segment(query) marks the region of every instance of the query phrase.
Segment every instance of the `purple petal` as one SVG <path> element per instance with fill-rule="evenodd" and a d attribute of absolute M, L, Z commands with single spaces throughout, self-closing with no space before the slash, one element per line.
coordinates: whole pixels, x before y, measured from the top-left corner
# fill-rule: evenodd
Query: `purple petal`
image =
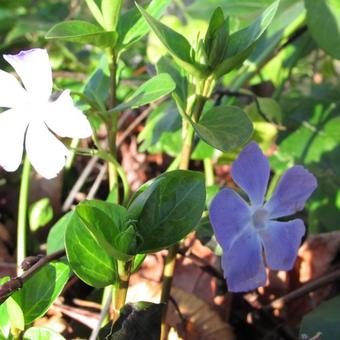
<path fill-rule="evenodd" d="M 210 205 L 209 212 L 209 217 L 216 236 L 217 241 L 219 242 L 225 253 L 229 250 L 230 245 L 233 241 L 243 230 L 246 227 L 250 224 L 251 218 L 251 214 L 249 206 L 238 194 L 231 189 L 224 189 L 217 194 Z"/>
<path fill-rule="evenodd" d="M 294 166 L 285 172 L 272 196 L 265 206 L 269 213 L 270 219 L 278 218 L 291 215 L 303 209 L 306 201 L 316 188 L 317 184 L 316 178 L 309 172 L 301 166 Z"/>
<path fill-rule="evenodd" d="M 234 180 L 248 195 L 253 205 L 258 206 L 262 205 L 267 187 L 270 171 L 269 163 L 259 147 L 256 143 L 253 142 L 243 149 L 238 158 L 232 165 L 232 176 Z"/>
<path fill-rule="evenodd" d="M 296 219 L 288 222 L 268 221 L 265 228 L 260 230 L 260 237 L 261 237 L 265 252 L 266 260 L 268 267 L 274 270 L 290 270 L 293 266 L 296 259 L 298 249 L 301 243 L 301 240 L 305 232 L 305 227 L 303 221 L 299 219 Z"/>
<path fill-rule="evenodd" d="M 234 292 L 240 292 L 249 291 L 265 285 L 266 281 L 266 273 L 263 259 L 261 242 L 257 232 L 253 228 L 249 227 L 233 242 L 229 251 L 223 254 L 222 261 L 222 265 L 227 282 L 229 291 Z"/>

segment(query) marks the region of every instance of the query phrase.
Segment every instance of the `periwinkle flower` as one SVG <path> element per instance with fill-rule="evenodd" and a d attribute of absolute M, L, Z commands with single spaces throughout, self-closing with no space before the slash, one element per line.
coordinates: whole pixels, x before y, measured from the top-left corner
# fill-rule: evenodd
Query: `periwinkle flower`
<path fill-rule="evenodd" d="M 248 291 L 266 284 L 266 275 L 265 264 L 272 270 L 290 270 L 294 264 L 301 241 L 306 229 L 301 219 L 295 219 L 285 222 L 276 219 L 291 215 L 303 209 L 305 202 L 317 186 L 316 178 L 301 166 L 295 166 L 287 170 L 282 177 L 270 199 L 264 203 L 264 199 L 267 188 L 270 172 L 269 162 L 256 143 L 252 142 L 241 152 L 238 158 L 233 164 L 231 173 L 233 179 L 249 197 L 250 205 L 233 190 L 228 188 L 219 192 L 212 201 L 210 208 L 210 218 L 217 240 L 223 249 L 222 264 L 229 291 L 236 292 Z"/>
<path fill-rule="evenodd" d="M 32 49 L 23 51 L 16 55 L 4 55 L 4 59 L 16 70 L 24 86 L 11 74 L 0 70 L 0 107 L 9 109 L 0 114 L 0 164 L 6 171 L 14 171 L 19 167 L 22 158 L 24 143 L 30 161 L 37 172 L 44 177 L 48 179 L 55 177 L 65 164 L 68 149 L 60 142 L 52 132 L 62 137 L 79 138 L 85 138 L 91 136 L 92 132 L 91 127 L 85 115 L 74 106 L 69 90 L 62 92 L 57 99 L 52 100 L 52 71 L 47 51 L 43 49 Z"/>

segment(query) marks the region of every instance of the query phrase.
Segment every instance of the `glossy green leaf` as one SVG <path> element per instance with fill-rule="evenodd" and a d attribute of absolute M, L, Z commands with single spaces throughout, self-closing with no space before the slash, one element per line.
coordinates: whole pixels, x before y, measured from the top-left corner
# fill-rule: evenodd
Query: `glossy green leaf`
<path fill-rule="evenodd" d="M 204 176 L 200 173 L 191 171 L 178 170 L 166 173 L 156 178 L 154 182 L 134 199 L 128 209 L 130 214 L 138 221 L 137 226 L 137 230 L 143 238 L 144 243 L 140 245 L 139 252 L 146 253 L 156 251 L 169 246 L 179 241 L 189 233 L 196 226 L 200 219 L 204 208 L 205 200 L 205 193 Z"/>
<path fill-rule="evenodd" d="M 47 254 L 50 254 L 62 249 L 65 248 L 65 240 L 64 242 L 66 228 L 68 224 L 73 213 L 74 212 L 70 211 L 58 220 L 51 229 L 48 235 L 47 242 Z"/>
<path fill-rule="evenodd" d="M 311 339 L 318 335 L 320 336 L 319 339 L 336 340 L 340 339 L 340 295 L 329 300 L 322 302 L 319 306 L 309 313 L 304 316 L 301 324 L 300 331 L 300 339 Z"/>
<path fill-rule="evenodd" d="M 313 37 L 319 46 L 336 59 L 340 59 L 340 2 L 337 0 L 305 0 L 305 4 L 307 12 L 307 25 Z"/>
<path fill-rule="evenodd" d="M 141 106 L 147 104 L 163 97 L 170 93 L 176 88 L 176 84 L 173 80 L 168 74 L 164 73 L 157 75 L 141 85 L 126 101 L 126 102 L 119 105 L 112 109 L 110 112 L 117 112 L 125 110 L 129 108 L 133 108 Z"/>
<path fill-rule="evenodd" d="M 105 26 L 103 15 L 100 10 L 95 1 L 96 0 L 85 0 L 88 7 L 93 16 L 100 25 L 104 28 Z"/>
<path fill-rule="evenodd" d="M 32 327 L 25 331 L 25 332 L 23 336 L 23 340 L 65 340 L 65 338 L 51 329 L 39 327 Z"/>
<path fill-rule="evenodd" d="M 107 31 L 115 31 L 116 27 L 123 3 L 123 0 L 102 0 L 101 5 L 101 11 L 103 16 L 104 22 L 105 27 Z"/>
<path fill-rule="evenodd" d="M 47 198 L 43 198 L 38 201 L 33 203 L 30 207 L 29 210 L 29 222 L 30 228 L 33 232 L 46 225 L 52 220 L 53 216 L 53 209 L 51 205 L 50 200 Z"/>
<path fill-rule="evenodd" d="M 139 11 L 135 8 L 128 11 L 120 16 L 117 28 L 119 38 L 117 46 L 119 50 L 124 50 L 131 45 L 143 37 L 149 31 L 149 27 L 145 20 L 141 16 Z M 159 18 L 168 5 L 171 3 L 171 0 L 152 0 L 149 4 L 147 8 L 147 12 L 155 18 Z"/>
<path fill-rule="evenodd" d="M 158 340 L 160 337 L 160 329 L 163 306 L 160 304 L 156 304 L 148 302 L 139 302 L 126 305 L 121 309 L 119 319 L 114 324 L 110 323 L 103 327 L 99 334 L 99 340 L 140 340 L 144 339 L 153 340 Z"/>
<path fill-rule="evenodd" d="M 65 239 L 65 245 L 68 258 L 71 266 L 74 271 L 83 281 L 92 286 L 99 288 L 115 283 L 117 276 L 117 268 L 116 259 L 108 252 L 112 251 L 115 237 L 120 233 L 121 227 L 125 222 L 125 208 L 108 202 L 92 200 L 83 202 L 77 207 L 78 211 L 73 213 L 66 228 Z M 87 225 L 92 219 L 96 220 L 94 224 Z M 87 206 L 89 211 L 85 213 Z M 79 211 L 83 218 L 80 218 Z"/>
<path fill-rule="evenodd" d="M 202 77 L 205 71 L 204 66 L 197 63 L 193 56 L 194 52 L 190 44 L 185 37 L 170 28 L 151 16 L 151 15 L 140 6 L 136 4 L 136 5 L 149 25 L 152 30 L 168 51 L 175 59 L 178 64 L 189 72 L 199 77 Z"/>
<path fill-rule="evenodd" d="M 276 13 L 278 7 L 279 1 L 277 0 L 270 6 L 249 26 L 230 35 L 228 46 L 223 60 L 221 63 L 216 69 L 214 73 L 217 78 L 228 72 L 232 69 L 240 65 L 250 54 L 255 45 L 256 41 L 260 38 L 267 28 L 273 19 Z"/>
<path fill-rule="evenodd" d="M 7 299 L 5 303 L 7 308 L 7 312 L 9 317 L 11 328 L 15 330 L 15 332 L 20 332 L 24 330 L 25 328 L 25 318 L 24 311 L 22 307 L 16 300 L 14 297 L 14 293 L 13 296 L 11 296 Z"/>
<path fill-rule="evenodd" d="M 62 291 L 71 274 L 71 270 L 66 260 L 61 260 L 52 262 L 46 265 L 29 279 L 25 283 L 20 291 L 15 292 L 12 297 L 21 308 L 23 312 L 25 324 L 29 324 L 44 315 L 49 308 Z"/>
<path fill-rule="evenodd" d="M 117 33 L 113 31 L 106 31 L 102 28 L 98 26 L 88 22 L 79 20 L 72 20 L 59 23 L 52 27 L 46 35 L 46 39 L 62 40 L 67 41 L 80 43 L 85 44 L 91 44 L 96 46 L 105 47 L 109 46 L 112 47 L 115 45 L 117 38 Z"/>
<path fill-rule="evenodd" d="M 215 107 L 203 114 L 199 122 L 194 124 L 194 128 L 197 134 L 208 144 L 222 151 L 230 151 L 247 142 L 251 136 L 253 131 L 252 123 L 246 114 L 240 108 L 233 106 L 218 106 L 220 107 Z"/>

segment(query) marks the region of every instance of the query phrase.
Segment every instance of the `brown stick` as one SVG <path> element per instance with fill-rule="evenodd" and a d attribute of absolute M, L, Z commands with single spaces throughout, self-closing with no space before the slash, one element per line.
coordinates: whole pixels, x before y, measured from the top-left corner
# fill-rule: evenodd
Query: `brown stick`
<path fill-rule="evenodd" d="M 20 276 L 15 277 L 11 279 L 1 286 L 0 287 L 0 306 L 9 297 L 16 291 L 23 287 L 24 283 L 43 267 L 44 265 L 65 255 L 66 254 L 65 249 L 63 249 L 41 258 L 32 266 Z"/>

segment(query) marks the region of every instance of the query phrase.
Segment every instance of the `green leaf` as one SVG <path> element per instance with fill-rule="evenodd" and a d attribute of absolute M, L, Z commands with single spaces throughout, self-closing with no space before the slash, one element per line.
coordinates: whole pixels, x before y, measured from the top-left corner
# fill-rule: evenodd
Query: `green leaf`
<path fill-rule="evenodd" d="M 47 242 L 47 254 L 50 254 L 65 248 L 65 240 L 64 242 L 65 236 L 65 231 L 67 226 L 70 222 L 70 219 L 73 213 L 74 212 L 70 211 L 58 220 L 55 224 L 51 229 L 48 235 Z"/>
<path fill-rule="evenodd" d="M 129 108 L 133 108 L 148 104 L 169 94 L 176 88 L 176 84 L 168 74 L 162 73 L 152 78 L 143 84 L 123 103 L 110 110 L 110 112 L 117 112 L 125 110 Z"/>
<path fill-rule="evenodd" d="M 9 317 L 11 328 L 15 330 L 15 332 L 22 331 L 25 329 L 25 318 L 23 309 L 20 305 L 15 299 L 14 294 L 8 298 L 5 303 L 7 308 L 7 312 Z"/>
<path fill-rule="evenodd" d="M 99 8 L 94 0 L 85 0 L 88 7 L 93 16 L 100 25 L 104 28 L 105 26 L 104 19 L 102 14 Z"/>
<path fill-rule="evenodd" d="M 255 44 L 265 31 L 273 19 L 276 13 L 278 7 L 279 1 L 277 0 L 270 6 L 249 26 L 230 35 L 228 46 L 224 58 L 223 62 L 218 66 L 214 72 L 216 78 L 220 77 L 228 72 L 232 69 L 238 66 L 248 57 L 255 46 Z"/>
<path fill-rule="evenodd" d="M 166 173 L 156 178 L 154 182 L 134 199 L 128 209 L 132 217 L 138 221 L 136 228 L 139 233 L 143 238 L 144 242 L 139 249 L 139 253 L 146 253 L 156 251 L 167 247 L 179 241 L 189 233 L 196 226 L 200 219 L 204 208 L 205 200 L 205 193 L 204 176 L 200 173 L 191 171 L 178 170 Z"/>
<path fill-rule="evenodd" d="M 7 306 L 6 302 L 0 305 L 0 339 L 7 339 L 9 338 L 10 330 L 10 322 L 9 315 L 7 310 Z M 0 286 L 7 282 L 9 279 L 9 277 L 4 277 L 0 279 Z"/>
<path fill-rule="evenodd" d="M 36 231 L 41 227 L 45 226 L 46 225 L 52 220 L 53 216 L 53 209 L 51 205 L 50 200 L 47 198 L 43 198 L 38 201 L 32 204 L 29 209 L 29 223 L 31 231 L 35 232 Z"/>
<path fill-rule="evenodd" d="M 335 58 L 340 60 L 340 2 L 337 0 L 305 0 L 305 4 L 307 12 L 307 23 L 309 30 L 317 44 L 329 54 Z"/>
<path fill-rule="evenodd" d="M 180 111 L 185 111 L 186 107 L 186 102 L 188 95 L 188 81 L 186 76 L 182 69 L 175 64 L 167 57 L 163 57 L 158 60 L 157 67 L 158 73 L 165 73 L 169 74 L 174 81 L 176 85 L 175 90 L 171 93 Z"/>
<path fill-rule="evenodd" d="M 25 324 L 29 324 L 44 315 L 49 308 L 62 291 L 71 274 L 70 268 L 66 260 L 62 260 L 53 262 L 46 265 L 29 279 L 25 283 L 20 291 L 15 292 L 12 297 L 21 308 L 23 312 Z"/>
<path fill-rule="evenodd" d="M 105 326 L 99 333 L 99 340 L 139 340 L 143 339 L 154 340 L 158 340 L 160 336 L 160 330 L 163 305 L 161 304 L 156 304 L 148 302 L 139 302 L 126 305 L 121 309 L 119 319 L 114 324 L 110 323 Z"/>
<path fill-rule="evenodd" d="M 247 142 L 251 136 L 253 131 L 252 123 L 246 114 L 240 108 L 233 106 L 218 106 L 220 107 L 215 107 L 204 113 L 198 123 L 194 123 L 194 128 L 197 134 L 208 144 L 222 151 L 230 151 Z"/>
<path fill-rule="evenodd" d="M 79 20 L 72 20 L 59 23 L 54 26 L 50 29 L 46 35 L 46 39 L 53 40 L 61 40 L 80 43 L 85 44 L 90 44 L 101 47 L 114 47 L 117 40 L 117 33 L 113 31 L 106 31 L 102 28 L 98 26 L 88 22 Z"/>
<path fill-rule="evenodd" d="M 31 327 L 25 332 L 23 336 L 23 340 L 65 340 L 65 338 L 51 329 L 39 327 Z"/>
<path fill-rule="evenodd" d="M 340 295 L 329 300 L 323 302 L 316 308 L 311 312 L 305 315 L 303 318 L 300 329 L 300 339 L 309 339 L 314 338 L 318 333 L 319 335 L 318 339 L 337 340 L 340 338 L 340 329 L 339 325 L 340 321 Z"/>
<path fill-rule="evenodd" d="M 128 11 L 120 16 L 118 24 L 117 29 L 119 36 L 118 44 L 117 45 L 118 49 L 123 50 L 127 49 L 130 45 L 134 43 L 143 37 L 150 30 L 145 20 L 141 16 L 139 11 L 135 8 Z M 149 4 L 147 8 L 147 12 L 155 18 L 159 18 L 168 5 L 171 3 L 171 0 L 152 0 Z"/>
<path fill-rule="evenodd" d="M 170 28 L 154 18 L 140 6 L 136 4 L 137 7 L 140 11 L 152 30 L 168 51 L 175 59 L 178 64 L 192 74 L 199 77 L 203 77 L 206 70 L 204 66 L 197 63 L 192 55 L 194 54 L 193 50 L 190 44 L 185 37 Z"/>
<path fill-rule="evenodd" d="M 101 7 L 102 12 L 104 21 L 104 24 L 107 31 L 115 31 L 123 2 L 123 0 L 102 0 Z"/>

